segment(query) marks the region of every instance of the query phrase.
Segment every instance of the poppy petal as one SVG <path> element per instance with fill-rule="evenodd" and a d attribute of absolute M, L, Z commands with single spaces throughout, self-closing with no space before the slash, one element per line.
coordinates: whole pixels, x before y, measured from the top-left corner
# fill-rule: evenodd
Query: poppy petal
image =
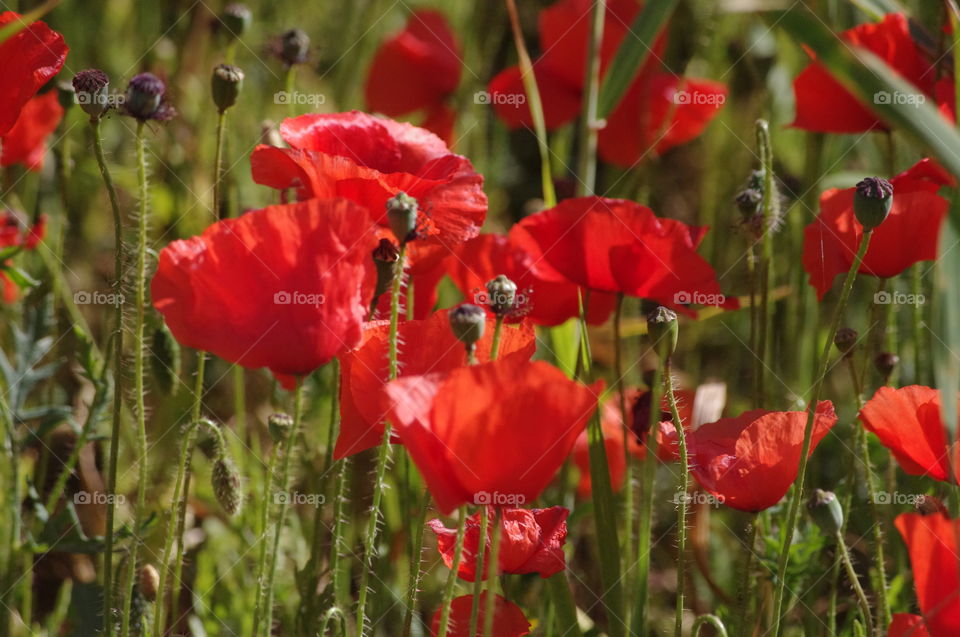
<path fill-rule="evenodd" d="M 530 624 L 519 607 L 497 594 L 495 602 L 492 634 L 498 637 L 520 637 L 530 634 L 531 628 Z M 470 622 L 473 600 L 472 595 L 464 595 L 452 599 L 447 636 L 452 637 L 476 637 L 470 635 Z M 486 612 L 486 598 L 489 592 L 483 591 L 479 598 L 478 626 L 483 626 Z M 435 613 L 431 625 L 431 637 L 438 637 L 442 609 L 438 609 Z"/>
<path fill-rule="evenodd" d="M 3 98 L 0 102 L 0 134 L 6 134 L 17 120 L 22 109 L 44 84 L 60 71 L 66 59 L 68 49 L 61 34 L 49 28 L 45 23 L 38 21 L 32 23 L 0 44 L 0 60 L 6 61 L 0 74 L 0 94 Z M 0 27 L 21 19 L 20 15 L 11 11 L 0 12 Z"/>
<path fill-rule="evenodd" d="M 6 166 L 21 164 L 30 171 L 39 171 L 43 167 L 47 137 L 56 130 L 64 114 L 55 91 L 51 91 L 41 96 L 33 98 L 24 105 L 16 122 L 8 132 L 0 137 L 2 148 L 0 155 L 0 165 Z"/>
<path fill-rule="evenodd" d="M 960 634 L 960 576 L 958 576 L 957 535 L 960 531 L 957 520 L 951 520 L 942 514 L 923 515 L 915 513 L 906 513 L 895 518 L 895 524 L 908 548 L 917 597 L 926 628 L 933 637 L 946 637 Z"/>

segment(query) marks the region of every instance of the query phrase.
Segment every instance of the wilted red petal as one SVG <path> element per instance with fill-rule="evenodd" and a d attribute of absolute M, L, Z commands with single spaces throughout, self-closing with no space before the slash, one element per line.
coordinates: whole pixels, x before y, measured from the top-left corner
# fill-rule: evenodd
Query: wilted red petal
<path fill-rule="evenodd" d="M 375 231 L 366 210 L 342 198 L 272 206 L 213 224 L 200 236 L 171 243 L 161 251 L 158 268 L 151 285 L 152 300 L 179 342 L 249 368 L 267 367 L 275 373 L 295 376 L 307 374 L 361 341 L 362 325 L 370 300 L 373 263 L 370 255 L 375 243 Z"/>
<path fill-rule="evenodd" d="M 45 23 L 39 21 L 33 23 L 0 44 L 0 60 L 4 61 L 0 75 L 0 135 L 7 133 L 17 120 L 22 109 L 44 84 L 59 72 L 64 63 L 68 50 L 61 34 L 49 28 Z M 0 27 L 20 19 L 20 15 L 11 11 L 0 13 Z"/>
<path fill-rule="evenodd" d="M 537 573 L 544 579 L 565 569 L 565 557 L 562 548 L 567 536 L 566 519 L 570 512 L 565 508 L 557 506 L 544 509 L 501 508 L 498 519 L 502 529 L 498 574 L 508 573 L 513 574 Z M 476 562 L 481 530 L 481 513 L 476 513 L 467 518 L 466 527 L 458 576 L 467 581 L 474 581 L 476 577 Z M 429 527 L 437 536 L 438 550 L 448 568 L 452 566 L 455 554 L 457 528 L 447 529 L 441 520 L 433 519 L 428 522 Z M 491 507 L 485 543 L 484 580 L 489 572 L 489 561 L 494 512 Z"/>
<path fill-rule="evenodd" d="M 335 458 L 351 455 L 380 444 L 383 434 L 383 423 L 389 410 L 389 403 L 382 390 L 388 379 L 388 353 L 389 326 L 382 321 L 375 324 L 366 324 L 363 346 L 339 356 L 342 366 L 340 392 L 341 403 L 350 406 L 349 413 L 342 414 L 340 431 L 335 450 Z M 399 368 L 402 376 L 413 376 L 456 369 L 466 364 L 466 354 L 463 344 L 455 338 L 449 326 L 448 310 L 435 313 L 425 320 L 404 321 L 399 326 Z M 525 324 L 517 327 L 505 326 L 502 331 L 499 354 L 503 357 L 515 354 L 528 361 L 536 350 L 536 335 L 531 325 Z M 488 361 L 494 329 L 494 319 L 490 318 L 482 339 L 477 344 L 477 358 L 482 361 Z"/>
<path fill-rule="evenodd" d="M 894 613 L 892 619 L 892 621 L 888 629 L 887 637 L 931 637 L 925 626 L 923 618 L 921 616 L 902 613 Z"/>
<path fill-rule="evenodd" d="M 56 91 L 51 91 L 41 96 L 31 99 L 24 105 L 16 122 L 8 132 L 0 137 L 1 152 L 0 157 L 0 165 L 5 166 L 20 164 L 31 171 L 38 171 L 42 168 L 46 147 L 46 139 L 58 127 L 64 112 L 60 105 Z"/>
<path fill-rule="evenodd" d="M 907 513 L 896 517 L 895 524 L 908 548 L 917 597 L 926 628 L 933 637 L 951 637 L 960 634 L 960 581 L 956 539 L 960 529 L 960 521 L 948 519 L 944 514 L 923 515 L 916 513 Z"/>
<path fill-rule="evenodd" d="M 392 403 L 391 419 L 401 440 L 419 469 L 440 510 L 446 514 L 462 503 L 471 503 L 487 494 L 501 494 L 517 505 L 532 503 L 555 475 L 596 406 L 597 395 L 602 391 L 602 381 L 588 387 L 570 380 L 558 369 L 542 361 L 528 362 L 521 356 L 512 356 L 489 363 L 459 368 L 446 373 L 404 377 L 387 385 L 386 391 Z"/>
<path fill-rule="evenodd" d="M 495 601 L 493 627 L 492 633 L 497 637 L 520 637 L 530 634 L 530 624 L 519 607 L 497 594 Z M 464 595 L 452 599 L 447 635 L 451 637 L 477 637 L 470 634 L 470 619 L 473 599 L 472 595 Z M 478 617 L 479 616 L 478 626 L 483 627 L 486 610 L 486 601 L 487 591 L 483 591 L 480 596 Z M 438 609 L 435 613 L 431 625 L 431 637 L 438 637 L 442 609 Z"/>
<path fill-rule="evenodd" d="M 898 275 L 917 262 L 936 259 L 940 232 L 948 207 L 948 201 L 936 193 L 942 186 L 955 184 L 953 178 L 931 159 L 923 159 L 906 171 L 890 179 L 894 189 L 893 206 L 886 220 L 874 230 L 870 245 L 858 273 L 887 278 Z M 820 215 L 804 230 L 803 265 L 821 300 L 837 276 L 847 272 L 852 264 L 862 238 L 862 227 L 855 217 L 853 209 L 854 188 L 826 190 L 820 197 Z"/>
<path fill-rule="evenodd" d="M 808 415 L 806 411 L 780 411 L 752 410 L 733 418 L 724 418 L 712 423 L 704 424 L 689 435 L 687 440 L 691 459 L 691 472 L 703 488 L 716 496 L 723 503 L 736 509 L 753 512 L 769 508 L 781 500 L 797 476 L 805 428 Z M 818 404 L 810 450 L 810 454 L 837 421 L 833 406 L 829 401 L 822 401 Z"/>

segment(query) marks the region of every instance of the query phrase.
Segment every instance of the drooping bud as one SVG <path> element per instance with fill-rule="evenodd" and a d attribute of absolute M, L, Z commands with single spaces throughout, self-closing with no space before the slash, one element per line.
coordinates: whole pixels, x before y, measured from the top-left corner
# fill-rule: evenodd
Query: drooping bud
<path fill-rule="evenodd" d="M 516 303 L 517 289 L 517 285 L 505 275 L 501 274 L 486 283 L 487 297 L 487 303 L 491 310 L 495 314 L 499 316 L 504 316 L 510 313 L 514 308 Z"/>
<path fill-rule="evenodd" d="M 675 351 L 678 339 L 678 323 L 676 313 L 665 306 L 658 306 L 647 315 L 648 334 L 653 342 L 654 346 L 661 358 L 669 357 Z"/>
<path fill-rule="evenodd" d="M 138 584 L 139 592 L 145 600 L 152 602 L 156 602 L 160 578 L 157 570 L 152 564 L 145 564 L 139 569 L 138 578 Z"/>
<path fill-rule="evenodd" d="M 220 113 L 224 112 L 235 104 L 243 84 L 244 74 L 240 67 L 224 64 L 215 66 L 211 80 L 211 87 L 213 100 Z"/>
<path fill-rule="evenodd" d="M 293 427 L 293 418 L 287 414 L 283 413 L 274 413 L 268 419 L 268 430 L 274 442 L 279 443 L 286 441 Z"/>
<path fill-rule="evenodd" d="M 856 218 L 866 231 L 872 230 L 881 224 L 886 218 L 892 208 L 894 188 L 890 182 L 878 177 L 867 177 L 856 184 L 853 204 Z"/>
<path fill-rule="evenodd" d="M 72 83 L 74 88 L 76 101 L 80 106 L 92 119 L 97 120 L 109 109 L 108 93 L 109 85 L 109 78 L 104 72 L 98 69 L 89 69 L 78 72 L 74 77 Z"/>
<path fill-rule="evenodd" d="M 390 228 L 400 245 L 404 245 L 415 236 L 417 224 L 417 213 L 418 207 L 417 200 L 401 191 L 386 202 L 388 224 Z"/>
<path fill-rule="evenodd" d="M 310 42 L 309 36 L 303 31 L 295 28 L 287 31 L 281 36 L 280 43 L 280 58 L 289 66 L 303 63 L 306 61 L 309 50 Z"/>
<path fill-rule="evenodd" d="M 881 352 L 875 357 L 874 361 L 875 369 L 878 371 L 885 383 L 899 363 L 899 358 L 896 354 L 889 352 Z"/>
<path fill-rule="evenodd" d="M 128 114 L 141 121 L 154 119 L 160 109 L 166 88 L 164 82 L 156 76 L 150 73 L 141 73 L 130 80 L 125 97 L 124 108 Z"/>
<path fill-rule="evenodd" d="M 374 295 L 375 300 L 390 289 L 396 274 L 396 267 L 395 265 L 399 258 L 399 250 L 395 243 L 385 238 L 381 238 L 377 247 L 373 250 L 372 255 L 376 267 L 377 275 L 377 280 Z"/>
<path fill-rule="evenodd" d="M 841 530 L 843 523 L 843 512 L 838 499 L 834 493 L 820 489 L 816 489 L 806 504 L 811 517 L 820 529 L 827 533 L 834 535 Z"/>
<path fill-rule="evenodd" d="M 464 303 L 449 312 L 448 317 L 452 331 L 456 338 L 466 346 L 468 352 L 473 352 L 477 341 L 483 336 L 486 322 L 486 313 L 480 306 Z"/>
<path fill-rule="evenodd" d="M 197 422 L 201 430 L 198 435 L 197 447 L 207 459 L 214 461 L 223 457 L 226 452 L 225 445 L 225 441 L 218 425 L 209 419 L 204 418 Z"/>
<path fill-rule="evenodd" d="M 834 339 L 834 343 L 845 359 L 853 355 L 854 349 L 858 341 L 859 335 L 857 331 L 848 327 L 843 327 L 838 330 Z"/>
<path fill-rule="evenodd" d="M 236 515 L 241 509 L 243 502 L 240 476 L 232 461 L 227 456 L 214 461 L 211 473 L 211 482 L 215 497 L 228 515 Z"/>
<path fill-rule="evenodd" d="M 223 14 L 220 17 L 220 21 L 224 28 L 229 38 L 235 38 L 239 39 L 249 28 L 252 23 L 252 14 L 250 10 L 246 5 L 239 3 L 231 3 L 225 7 Z"/>

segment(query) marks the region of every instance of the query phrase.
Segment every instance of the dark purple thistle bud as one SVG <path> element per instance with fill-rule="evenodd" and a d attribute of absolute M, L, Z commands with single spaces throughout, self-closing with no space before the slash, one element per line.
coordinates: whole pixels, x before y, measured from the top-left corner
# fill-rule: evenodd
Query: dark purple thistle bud
<path fill-rule="evenodd" d="M 282 60 L 289 66 L 305 63 L 309 51 L 310 41 L 309 36 L 303 31 L 299 29 L 292 29 L 285 32 L 280 39 L 280 47 L 279 54 Z"/>
<path fill-rule="evenodd" d="M 486 313 L 484 309 L 476 305 L 465 303 L 450 311 L 448 315 L 451 328 L 456 338 L 467 346 L 468 351 L 472 351 L 476 343 L 483 336 L 486 322 Z"/>
<path fill-rule="evenodd" d="M 881 224 L 886 218 L 892 208 L 894 188 L 890 182 L 878 177 L 868 177 L 857 183 L 854 198 L 854 210 L 856 218 L 867 231 L 872 230 Z"/>
<path fill-rule="evenodd" d="M 87 114 L 93 119 L 99 119 L 109 108 L 108 96 L 109 78 L 104 72 L 98 69 L 87 69 L 76 74 L 72 80 L 76 101 Z"/>
<path fill-rule="evenodd" d="M 225 8 L 223 13 L 220 17 L 220 21 L 227 33 L 227 37 L 239 39 L 249 28 L 252 22 L 252 14 L 250 10 L 246 5 L 239 3 L 231 3 Z"/>
<path fill-rule="evenodd" d="M 156 76 L 150 73 L 142 73 L 131 79 L 125 97 L 124 108 L 127 114 L 141 121 L 154 120 L 166 120 L 172 116 L 170 107 L 164 107 L 163 100 L 166 89 L 164 82 Z"/>

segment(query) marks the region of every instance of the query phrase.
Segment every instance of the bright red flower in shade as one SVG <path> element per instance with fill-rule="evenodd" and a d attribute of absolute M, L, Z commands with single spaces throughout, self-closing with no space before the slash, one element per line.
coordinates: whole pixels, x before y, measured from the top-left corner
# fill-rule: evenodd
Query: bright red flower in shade
<path fill-rule="evenodd" d="M 441 512 L 447 514 L 461 504 L 472 503 L 490 494 L 504 494 L 512 498 L 515 504 L 532 503 L 553 478 L 595 408 L 603 383 L 586 386 L 570 380 L 558 369 L 542 361 L 528 362 L 518 355 L 488 363 L 459 368 L 445 373 L 403 377 L 388 384 L 385 391 L 392 403 L 390 418 L 400 439 L 419 469 Z"/>
<path fill-rule="evenodd" d="M 519 607 L 497 594 L 495 601 L 493 627 L 492 634 L 498 637 L 520 637 L 530 634 L 531 630 L 530 624 Z M 464 595 L 452 599 L 447 636 L 452 637 L 476 637 L 470 634 L 470 620 L 473 599 L 472 595 Z M 484 591 L 480 594 L 478 613 L 478 626 L 483 626 L 486 609 L 486 599 L 488 592 Z M 434 614 L 431 624 L 431 637 L 438 637 L 442 609 L 438 609 Z"/>
<path fill-rule="evenodd" d="M 526 217 L 511 230 L 509 239 L 532 257 L 535 275 L 547 281 L 570 282 L 590 290 L 644 298 L 685 311 L 683 303 L 694 302 L 721 306 L 725 302 L 713 268 L 695 252 L 707 229 L 687 225 L 676 220 L 659 218 L 647 207 L 625 200 L 596 197 L 583 197 L 565 200 L 553 208 Z"/>
<path fill-rule="evenodd" d="M 274 206 L 215 223 L 197 237 L 172 242 L 160 252 L 158 270 L 150 285 L 154 307 L 163 315 L 174 336 L 183 345 L 208 352 L 248 368 L 268 367 L 289 388 L 294 377 L 308 374 L 361 341 L 363 323 L 373 291 L 373 263 L 370 255 L 377 238 L 365 209 L 343 198 Z"/>
<path fill-rule="evenodd" d="M 796 116 L 792 126 L 810 131 L 829 133 L 858 133 L 874 129 L 887 131 L 887 126 L 876 117 L 870 108 L 855 97 L 819 63 L 814 61 L 801 72 L 794 81 Z M 937 80 L 936 63 L 928 58 L 911 36 L 908 20 L 903 14 L 887 14 L 880 23 L 861 24 L 838 35 L 847 45 L 865 49 L 882 60 L 904 79 L 916 87 L 918 93 L 928 96 L 934 96 Z"/>
<path fill-rule="evenodd" d="M 629 167 L 649 153 L 658 154 L 698 136 L 725 101 L 726 87 L 720 83 L 682 78 L 662 70 L 660 58 L 666 40 L 659 36 L 647 61 L 637 74 L 624 97 L 607 119 L 607 125 L 599 133 L 599 156 L 606 161 Z M 534 71 L 542 101 L 546 126 L 551 130 L 574 120 L 582 110 L 586 57 L 592 3 L 587 0 L 561 0 L 540 12 L 539 25 L 541 57 L 534 62 Z M 532 117 L 526 103 L 520 68 L 515 66 L 502 71 L 489 83 L 489 89 L 496 114 L 511 128 L 532 125 Z M 601 76 L 605 73 L 623 39 L 629 36 L 629 26 L 643 5 L 633 0 L 613 0 L 608 2 L 601 48 Z"/>
<path fill-rule="evenodd" d="M 945 482 L 950 476 L 950 466 L 947 450 L 947 440 L 942 417 L 940 391 L 923 386 L 914 385 L 898 389 L 882 386 L 860 411 L 859 418 L 867 430 L 877 435 L 883 445 L 889 449 L 905 472 L 911 475 L 925 475 Z"/>
<path fill-rule="evenodd" d="M 0 249 L 19 247 L 25 250 L 33 250 L 43 239 L 46 233 L 47 219 L 46 215 L 40 215 L 31 227 L 26 228 L 17 215 L 10 211 L 4 211 L 0 216 Z M 19 297 L 19 287 L 3 271 L 3 267 L 11 265 L 12 261 L 8 259 L 0 265 L 0 295 L 5 303 L 12 303 Z"/>
<path fill-rule="evenodd" d="M 903 613 L 895 613 L 892 617 L 892 621 L 888 629 L 887 637 L 931 637 L 930 633 L 927 629 L 922 616 Z"/>
<path fill-rule="evenodd" d="M 960 634 L 960 576 L 958 576 L 957 535 L 960 531 L 960 520 L 952 520 L 940 513 L 925 516 L 917 513 L 905 513 L 895 518 L 895 524 L 908 548 L 917 598 L 927 632 L 933 637 L 951 637 Z M 915 636 L 927 633 L 914 632 Z"/>
<path fill-rule="evenodd" d="M 714 495 L 723 503 L 738 510 L 756 512 L 771 507 L 781 500 L 797 476 L 807 416 L 805 411 L 780 411 L 752 410 L 735 417 L 704 424 L 689 434 L 687 440 L 690 456 L 691 472 L 703 488 Z M 830 401 L 822 401 L 818 404 L 810 450 L 810 454 L 838 420 Z"/>
<path fill-rule="evenodd" d="M 443 14 L 437 11 L 421 9 L 412 13 L 404 29 L 383 43 L 378 50 L 371 64 L 365 87 L 365 97 L 368 109 L 393 117 L 406 115 L 416 111 L 422 111 L 426 114 L 423 126 L 448 143 L 452 141 L 455 113 L 447 102 L 459 85 L 462 69 L 460 47 Z"/>
<path fill-rule="evenodd" d="M 411 272 L 431 269 L 456 246 L 478 234 L 486 215 L 487 199 L 482 189 L 483 181 L 468 159 L 451 153 L 444 142 L 431 132 L 411 125 L 355 112 L 332 114 L 310 114 L 284 120 L 279 130 L 290 149 L 259 145 L 251 156 L 252 177 L 258 183 L 283 190 L 294 188 L 299 199 L 343 197 L 365 206 L 387 234 L 385 201 L 402 191 L 417 199 L 420 211 L 421 238 L 410 243 L 409 252 Z"/>
<path fill-rule="evenodd" d="M 46 146 L 46 139 L 58 126 L 64 113 L 55 91 L 51 91 L 41 96 L 33 98 L 24 105 L 14 126 L 5 134 L 0 136 L 0 144 L 3 148 L 0 152 L 0 165 L 5 166 L 21 164 L 29 170 L 36 171 L 42 169 Z"/>
<path fill-rule="evenodd" d="M 579 316 L 578 286 L 564 281 L 557 282 L 540 279 L 533 271 L 534 259 L 503 234 L 482 234 L 462 245 L 446 262 L 449 275 L 468 301 L 478 292 L 483 292 L 487 282 L 502 273 L 517 284 L 519 294 L 523 297 L 520 303 L 520 315 L 537 325 L 554 326 Z M 587 323 L 598 325 L 607 321 L 617 302 L 614 294 L 598 293 L 591 294 L 587 308 Z"/>
<path fill-rule="evenodd" d="M 565 507 L 556 506 L 544 509 L 501 508 L 498 519 L 502 528 L 498 574 L 514 574 L 537 573 L 544 579 L 564 570 L 566 566 L 563 548 L 567 533 L 566 519 L 570 513 Z M 478 511 L 467 519 L 461 561 L 457 576 L 472 583 L 477 575 L 476 561 L 481 531 L 481 515 Z M 433 519 L 427 524 L 437 537 L 438 549 L 448 569 L 452 566 L 455 552 L 457 529 L 447 529 L 441 520 Z M 494 510 L 490 507 L 488 528 L 485 540 L 485 556 L 489 558 L 493 526 Z M 489 575 L 489 560 L 485 558 L 483 580 Z"/>
<path fill-rule="evenodd" d="M 16 34 L 0 44 L 0 59 L 5 61 L 0 77 L 0 135 L 7 133 L 17 120 L 23 107 L 45 83 L 60 71 L 67 55 L 68 49 L 61 34 L 49 28 L 45 23 L 38 21 L 30 24 Z M 0 13 L 0 28 L 21 19 L 20 15 L 11 11 Z"/>
<path fill-rule="evenodd" d="M 874 231 L 859 273 L 886 278 L 896 276 L 917 262 L 936 259 L 940 231 L 949 203 L 936 193 L 941 187 L 955 185 L 955 179 L 933 160 L 923 159 L 909 169 L 890 180 L 894 188 L 893 204 L 889 215 Z M 804 230 L 803 265 L 821 300 L 837 276 L 847 272 L 852 264 L 862 238 L 862 226 L 856 219 L 853 208 L 854 188 L 826 190 L 820 197 L 820 215 Z"/>
<path fill-rule="evenodd" d="M 344 353 L 339 356 L 341 367 L 340 402 L 342 411 L 340 429 L 334 453 L 337 459 L 380 445 L 383 435 L 383 425 L 390 404 L 382 390 L 388 379 L 388 359 L 389 325 L 387 321 L 365 324 L 362 344 L 356 349 Z M 401 322 L 398 327 L 399 349 L 399 369 L 402 376 L 413 376 L 437 372 L 446 372 L 466 365 L 466 353 L 462 342 L 458 341 L 451 330 L 448 316 L 449 310 L 442 310 L 425 319 Z M 536 350 L 536 336 L 532 326 L 526 323 L 517 327 L 505 326 L 502 331 L 500 346 L 500 357 L 516 355 L 528 361 Z M 483 336 L 477 344 L 476 355 L 480 361 L 488 361 L 494 329 L 494 319 L 489 319 Z"/>

